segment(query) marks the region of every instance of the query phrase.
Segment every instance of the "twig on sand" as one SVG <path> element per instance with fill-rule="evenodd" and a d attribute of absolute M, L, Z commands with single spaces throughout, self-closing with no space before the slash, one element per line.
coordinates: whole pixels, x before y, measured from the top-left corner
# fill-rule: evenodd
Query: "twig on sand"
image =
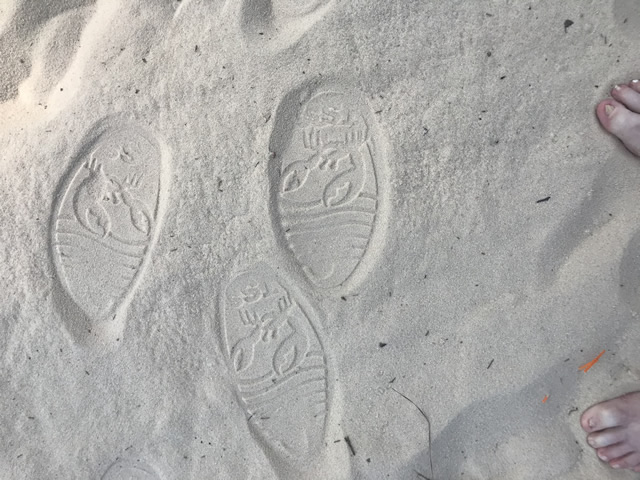
<path fill-rule="evenodd" d="M 344 437 L 344 439 L 352 455 L 353 456 L 357 455 L 356 454 L 355 450 L 348 435 Z"/>
<path fill-rule="evenodd" d="M 390 387 L 392 390 L 409 402 L 415 407 L 426 420 L 428 425 L 428 435 L 429 457 L 431 477 L 433 478 L 432 450 L 431 445 L 431 424 L 429 419 L 425 412 L 412 400 L 402 393 L 397 390 L 393 387 Z M 422 477 L 424 477 L 420 474 L 417 474 Z"/>

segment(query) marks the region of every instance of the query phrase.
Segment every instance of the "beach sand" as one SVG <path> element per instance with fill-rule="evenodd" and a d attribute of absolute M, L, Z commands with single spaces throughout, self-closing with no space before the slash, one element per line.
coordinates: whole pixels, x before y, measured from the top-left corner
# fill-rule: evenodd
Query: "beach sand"
<path fill-rule="evenodd" d="M 638 478 L 600 462 L 587 444 L 578 417 L 591 404 L 640 388 L 640 208 L 640 163 L 600 127 L 593 110 L 615 84 L 639 77 L 640 10 L 634 0 L 502 0 L 401 2 L 366 0 L 59 0 L 52 2 L 2 1 L 0 7 L 0 479 L 281 479 L 582 480 Z M 588 372 L 579 369 L 604 351 Z"/>

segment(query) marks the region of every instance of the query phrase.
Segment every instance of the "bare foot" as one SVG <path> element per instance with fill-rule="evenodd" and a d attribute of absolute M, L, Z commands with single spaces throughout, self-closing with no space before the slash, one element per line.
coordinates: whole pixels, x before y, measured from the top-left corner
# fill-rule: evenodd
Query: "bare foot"
<path fill-rule="evenodd" d="M 616 85 L 611 92 L 612 97 L 599 103 L 596 110 L 597 115 L 604 128 L 622 141 L 629 151 L 640 157 L 640 81 L 634 80 L 627 85 Z"/>
<path fill-rule="evenodd" d="M 596 451 L 599 458 L 608 463 L 612 468 L 629 469 L 640 473 L 640 392 L 633 392 L 595 405 L 586 410 L 581 417 L 581 424 L 584 430 L 589 433 L 586 440 Z"/>

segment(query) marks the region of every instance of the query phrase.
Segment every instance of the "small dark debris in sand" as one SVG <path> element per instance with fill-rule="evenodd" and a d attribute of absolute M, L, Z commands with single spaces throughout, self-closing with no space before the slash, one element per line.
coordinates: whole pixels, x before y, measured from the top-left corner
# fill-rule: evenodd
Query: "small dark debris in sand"
<path fill-rule="evenodd" d="M 578 411 L 579 409 L 576 407 L 574 407 L 569 410 L 568 415 L 572 415 L 571 414 Z"/>
<path fill-rule="evenodd" d="M 488 365 L 487 369 L 491 368 L 492 364 L 494 363 L 494 359 L 492 359 Z"/>
<path fill-rule="evenodd" d="M 341 299 L 344 301 L 348 300 L 347 299 L 345 296 L 341 296 Z"/>
<path fill-rule="evenodd" d="M 371 463 L 371 459 L 369 458 L 367 458 L 366 461 L 367 463 Z"/>
<path fill-rule="evenodd" d="M 350 436 L 345 436 L 344 439 L 350 451 L 352 456 L 355 456 L 356 454 L 356 453 L 349 437 Z"/>
<path fill-rule="evenodd" d="M 504 75 L 500 77 L 500 80 L 504 80 L 506 77 L 506 75 Z"/>
<path fill-rule="evenodd" d="M 393 379 L 389 381 L 389 385 L 390 384 L 394 383 L 397 377 L 394 377 Z"/>
<path fill-rule="evenodd" d="M 429 132 L 429 128 L 428 128 L 424 126 L 422 127 L 423 129 L 423 136 L 426 136 Z"/>
<path fill-rule="evenodd" d="M 198 45 L 195 45 L 194 50 L 194 52 L 198 52 L 199 48 Z"/>
<path fill-rule="evenodd" d="M 491 57 L 492 56 L 492 52 L 491 51 L 487 51 L 486 53 L 487 57 Z"/>
<path fill-rule="evenodd" d="M 419 478 L 425 480 L 431 480 L 430 478 L 426 476 L 415 470 L 414 471 L 418 477 Z"/>
<path fill-rule="evenodd" d="M 565 33 L 567 33 L 567 29 L 575 23 L 572 20 L 568 19 L 564 21 L 564 29 Z"/>
<path fill-rule="evenodd" d="M 334 443 L 338 443 L 342 441 L 341 439 L 337 439 L 339 440 L 335 440 Z"/>
<path fill-rule="evenodd" d="M 386 347 L 387 345 L 387 343 L 381 342 L 379 342 L 379 347 L 382 348 Z"/>
<path fill-rule="evenodd" d="M 549 196 L 548 195 L 547 197 L 540 199 L 536 201 L 537 204 L 547 202 L 549 201 L 551 197 Z"/>

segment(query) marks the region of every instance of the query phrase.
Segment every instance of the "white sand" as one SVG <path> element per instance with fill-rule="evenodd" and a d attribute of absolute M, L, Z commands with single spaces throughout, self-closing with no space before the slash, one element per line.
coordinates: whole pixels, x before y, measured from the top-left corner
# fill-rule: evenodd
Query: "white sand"
<path fill-rule="evenodd" d="M 58 0 L 54 2 L 2 0 L 0 8 L 0 479 L 473 479 L 534 480 L 632 479 L 635 475 L 613 471 L 594 456 L 579 425 L 579 413 L 596 402 L 640 387 L 640 327 L 640 163 L 599 127 L 593 109 L 613 85 L 639 75 L 640 10 L 634 0 L 542 1 L 226 0 Z M 588 373 L 578 370 L 604 350 L 605 354 Z"/>

